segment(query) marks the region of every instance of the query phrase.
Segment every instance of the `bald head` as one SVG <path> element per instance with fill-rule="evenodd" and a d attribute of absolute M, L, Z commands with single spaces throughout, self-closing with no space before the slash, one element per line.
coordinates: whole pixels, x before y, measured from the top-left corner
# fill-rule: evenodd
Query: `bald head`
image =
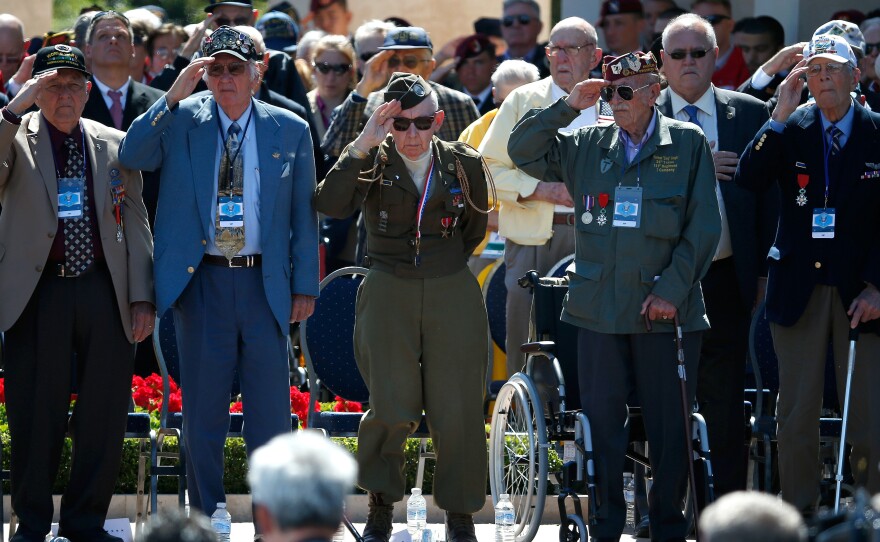
<path fill-rule="evenodd" d="M 571 17 L 562 20 L 552 28 L 546 52 L 549 60 L 549 66 L 552 79 L 556 84 L 567 92 L 571 92 L 575 84 L 588 78 L 591 69 L 596 66 L 601 58 L 601 49 L 597 49 L 597 34 L 595 28 L 581 17 Z"/>
<path fill-rule="evenodd" d="M 0 13 L 0 70 L 3 80 L 8 81 L 17 71 L 24 56 L 24 29 L 22 21 L 13 15 L 6 13 Z"/>
<path fill-rule="evenodd" d="M 587 21 L 579 17 L 570 17 L 560 21 L 551 29 L 550 36 L 550 41 L 553 41 L 554 36 L 564 31 L 573 35 L 581 35 L 584 40 L 589 40 L 595 44 L 598 40 L 597 32 L 594 27 Z"/>

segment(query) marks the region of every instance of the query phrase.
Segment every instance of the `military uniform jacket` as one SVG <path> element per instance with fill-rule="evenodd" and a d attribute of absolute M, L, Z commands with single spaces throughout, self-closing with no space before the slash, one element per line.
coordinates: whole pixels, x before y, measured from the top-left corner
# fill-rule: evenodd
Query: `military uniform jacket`
<path fill-rule="evenodd" d="M 466 200 L 464 191 L 469 189 L 470 199 L 483 210 L 487 204 L 487 184 L 480 155 L 464 143 L 443 141 L 434 136 L 432 145 L 434 156 L 433 177 L 421 224 L 420 263 L 415 265 L 417 218 L 421 196 L 389 136 L 381 145 L 371 150 L 369 158 L 359 159 L 351 155 L 347 146 L 340 159 L 315 190 L 315 206 L 318 211 L 335 218 L 349 217 L 357 208 L 362 207 L 367 233 L 367 266 L 405 278 L 435 278 L 450 275 L 466 267 L 467 259 L 482 240 L 486 230 L 487 215 L 474 210 Z M 372 182 L 358 179 L 370 177 L 365 170 L 371 169 L 378 152 L 378 165 L 382 170 L 381 179 Z M 467 186 L 458 179 L 456 162 L 461 165 L 467 178 Z"/>
<path fill-rule="evenodd" d="M 853 299 L 863 290 L 867 281 L 880 288 L 880 142 L 880 116 L 854 103 L 852 130 L 836 163 L 830 163 L 829 207 L 836 208 L 834 239 L 812 239 L 812 215 L 814 208 L 823 207 L 825 186 L 823 134 L 819 109 L 815 104 L 799 108 L 789 118 L 782 133 L 777 133 L 766 123 L 743 154 L 734 181 L 751 190 L 764 190 L 777 181 L 780 192 L 780 216 L 775 241 L 770 250 L 767 293 L 767 314 L 771 321 L 788 326 L 795 324 L 803 313 L 816 283 L 823 283 L 837 286 L 844 308 L 848 308 Z M 797 176 L 806 176 L 806 204 L 800 207 L 796 202 L 800 187 Z M 876 321 L 866 325 L 875 333 L 878 328 Z"/>
<path fill-rule="evenodd" d="M 709 327 L 699 281 L 710 266 L 720 237 L 721 221 L 715 190 L 714 166 L 708 143 L 700 130 L 693 125 L 666 118 L 656 111 L 656 128 L 630 164 L 626 164 L 625 143 L 621 141 L 618 125 L 585 127 L 569 135 L 558 135 L 557 129 L 568 124 L 578 114 L 561 99 L 547 109 L 530 111 L 515 128 L 509 141 L 509 155 L 516 165 L 534 177 L 548 181 L 565 182 L 574 200 L 576 224 L 576 258 L 573 268 L 569 268 L 570 286 L 561 320 L 601 333 L 638 333 L 646 331 L 640 307 L 648 294 L 653 293 L 676 306 L 684 331 L 700 330 Z M 643 190 L 640 228 L 612 227 L 614 192 L 617 185 L 636 186 L 638 176 Z M 596 218 L 600 213 L 599 202 L 591 209 L 594 219 L 587 225 L 581 220 L 586 195 L 599 199 L 603 192 L 610 199 L 606 207 L 607 223 L 601 226 Z M 656 322 L 657 331 L 671 331 L 671 324 Z"/>

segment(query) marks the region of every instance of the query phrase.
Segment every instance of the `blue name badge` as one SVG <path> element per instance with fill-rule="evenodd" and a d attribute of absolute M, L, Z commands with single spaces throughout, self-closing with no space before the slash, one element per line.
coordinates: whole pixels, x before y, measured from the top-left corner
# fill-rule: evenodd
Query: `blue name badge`
<path fill-rule="evenodd" d="M 834 238 L 835 216 L 835 208 L 815 208 L 812 214 L 812 238 L 820 238 L 827 239 Z"/>
<path fill-rule="evenodd" d="M 222 228 L 236 228 L 243 227 L 243 197 L 239 195 L 232 196 L 218 196 L 218 208 L 219 226 Z"/>
<path fill-rule="evenodd" d="M 642 188 L 638 186 L 634 187 L 624 186 L 618 186 L 615 190 L 612 227 L 637 228 L 641 227 L 640 226 L 642 195 Z"/>
<path fill-rule="evenodd" d="M 81 218 L 83 215 L 83 198 L 85 182 L 85 178 L 60 178 L 58 181 L 58 218 Z"/>

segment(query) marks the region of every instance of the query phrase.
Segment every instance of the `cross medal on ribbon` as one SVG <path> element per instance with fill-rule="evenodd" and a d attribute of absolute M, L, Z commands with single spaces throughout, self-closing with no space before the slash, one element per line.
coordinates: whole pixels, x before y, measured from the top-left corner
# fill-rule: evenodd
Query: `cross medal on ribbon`
<path fill-rule="evenodd" d="M 110 170 L 111 181 L 110 179 L 110 190 L 114 207 L 114 215 L 116 223 L 116 241 L 121 243 L 123 239 L 123 230 L 122 213 L 121 208 L 125 200 L 125 187 L 119 175 L 119 170 L 115 168 Z"/>
<path fill-rule="evenodd" d="M 609 202 L 609 193 L 600 193 L 598 197 L 598 201 L 601 208 L 599 212 L 599 215 L 596 220 L 598 225 L 601 227 L 607 223 L 606 211 L 606 207 Z"/>

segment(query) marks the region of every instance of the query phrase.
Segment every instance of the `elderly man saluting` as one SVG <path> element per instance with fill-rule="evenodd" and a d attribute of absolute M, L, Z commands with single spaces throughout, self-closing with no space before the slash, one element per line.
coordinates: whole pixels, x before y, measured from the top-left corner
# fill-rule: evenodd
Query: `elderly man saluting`
<path fill-rule="evenodd" d="M 598 524 L 591 534 L 598 541 L 619 540 L 626 520 L 621 476 L 628 439 L 627 408 L 631 395 L 642 408 L 654 475 L 649 501 L 651 538 L 658 541 L 685 541 L 687 526 L 680 507 L 684 493 L 687 464 L 672 319 L 677 316 L 682 324 L 687 371 L 695 376 L 702 331 L 709 327 L 699 281 L 711 264 L 721 231 L 712 154 L 703 133 L 693 125 L 664 117 L 654 108 L 661 87 L 654 55 L 638 52 L 604 59 L 603 79 L 590 79 L 576 84 L 571 93 L 546 109 L 531 111 L 514 130 L 509 141 L 509 153 L 516 165 L 535 178 L 565 183 L 576 205 L 576 261 L 569 270 L 570 285 L 561 319 L 578 327 L 578 369 L 582 405 L 591 422 L 599 490 Z M 557 129 L 570 123 L 582 109 L 593 107 L 601 95 L 613 107 L 614 125 L 583 127 L 570 134 L 559 134 Z M 694 378 L 688 380 L 689 403 L 694 401 Z M 647 333 L 645 318 L 657 320 L 652 333 Z"/>
<path fill-rule="evenodd" d="M 184 417 L 183 435 L 190 454 L 187 469 L 191 505 L 210 515 L 225 498 L 223 487 L 223 447 L 229 423 L 229 402 L 234 373 L 238 372 L 245 408 L 244 440 L 250 451 L 290 429 L 289 374 L 286 341 L 290 323 L 310 316 L 318 290 L 317 217 L 311 203 L 315 180 L 312 144 L 307 124 L 294 114 L 251 98 L 260 83 L 257 53 L 250 36 L 228 27 L 219 27 L 202 45 L 202 56 L 184 68 L 167 94 L 132 124 L 119 152 L 122 162 L 140 170 L 162 169 L 155 237 L 156 298 L 160 315 L 172 306 L 181 358 L 180 372 Z M 212 95 L 188 97 L 201 78 L 205 79 Z"/>

